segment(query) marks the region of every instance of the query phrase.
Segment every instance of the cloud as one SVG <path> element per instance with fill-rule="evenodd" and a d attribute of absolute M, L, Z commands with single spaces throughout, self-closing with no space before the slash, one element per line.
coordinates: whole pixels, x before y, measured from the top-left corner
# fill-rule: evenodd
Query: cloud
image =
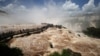
<path fill-rule="evenodd" d="M 92 26 L 96 26 L 98 24 L 97 21 L 98 20 L 100 19 L 99 14 L 100 16 L 100 2 L 97 7 L 96 5 L 95 7 L 94 2 L 94 0 L 89 0 L 89 2 L 85 4 L 84 5 L 82 8 L 78 7 L 80 6 L 76 4 L 70 0 L 66 0 L 63 4 L 57 4 L 52 0 L 51 0 L 47 3 L 46 1 L 44 6 L 33 5 L 33 7 L 29 8 L 25 7 L 27 6 L 17 4 L 17 2 L 15 3 L 11 3 L 6 6 L 1 8 L 3 10 L 9 13 L 9 17 L 5 17 L 5 16 L 1 18 L 0 17 L 0 21 L 4 20 L 3 21 L 2 23 L 44 23 L 44 22 L 48 23 L 59 24 L 64 25 L 70 28 L 71 30 L 71 28 L 73 29 L 74 27 L 74 31 L 76 28 L 77 30 L 88 27 Z M 2 19 L 6 18 L 5 19 L 5 20 Z"/>
<path fill-rule="evenodd" d="M 10 13 L 15 13 L 22 12 L 26 11 L 26 7 L 22 5 L 19 5 L 11 3 L 10 4 L 6 5 L 8 6 L 2 7 L 2 10 L 4 10 Z"/>
<path fill-rule="evenodd" d="M 94 1 L 95 0 L 89 0 L 89 2 L 82 7 L 82 10 L 85 12 L 87 12 L 90 13 L 88 12 L 92 13 L 95 8 Z"/>
<path fill-rule="evenodd" d="M 0 0 L 0 1 L 4 2 L 6 0 Z"/>
<path fill-rule="evenodd" d="M 100 1 L 98 5 L 94 10 L 94 12 L 98 14 L 100 14 Z"/>
<path fill-rule="evenodd" d="M 66 1 L 63 5 L 63 8 L 68 11 L 74 11 L 79 10 L 79 5 L 76 4 L 71 2 L 71 0 L 67 1 L 67 0 Z"/>

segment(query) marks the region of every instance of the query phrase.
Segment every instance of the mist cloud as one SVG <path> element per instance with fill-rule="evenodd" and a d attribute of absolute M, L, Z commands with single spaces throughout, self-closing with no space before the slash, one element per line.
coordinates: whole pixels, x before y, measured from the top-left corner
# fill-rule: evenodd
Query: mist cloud
<path fill-rule="evenodd" d="M 25 7 L 24 5 L 20 5 L 16 3 L 11 3 L 4 7 L 0 8 L 2 10 L 7 12 L 8 14 L 9 12 L 9 15 L 0 17 L 1 17 L 0 20 L 1 21 L 3 22 L 1 23 L 44 23 L 44 22 L 48 23 L 59 24 L 64 25 L 70 28 L 73 28 L 74 26 L 74 29 L 80 29 L 92 26 L 97 27 L 98 21 L 100 21 L 100 2 L 97 7 L 96 5 L 95 7 L 94 2 L 94 0 L 89 0 L 89 2 L 83 5 L 82 9 L 79 7 L 80 6 L 74 3 L 70 1 L 72 0 L 67 0 L 62 4 L 57 4 L 52 0 L 50 0 L 47 4 L 46 2 L 44 6 L 42 6 L 34 5 L 30 8 Z"/>

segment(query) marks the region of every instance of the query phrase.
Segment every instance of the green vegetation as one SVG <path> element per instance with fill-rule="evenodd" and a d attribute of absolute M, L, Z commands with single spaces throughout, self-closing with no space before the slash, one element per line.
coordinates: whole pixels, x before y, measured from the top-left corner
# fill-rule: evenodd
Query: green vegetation
<path fill-rule="evenodd" d="M 0 43 L 0 56 L 23 56 L 22 51 L 20 49 L 16 48 L 10 48 L 7 44 L 3 43 Z"/>
<path fill-rule="evenodd" d="M 62 52 L 61 56 L 70 56 L 71 54 L 71 50 L 67 49 L 68 50 L 64 49 Z"/>
<path fill-rule="evenodd" d="M 55 52 L 49 55 L 50 56 L 59 56 L 61 55 L 57 52 Z"/>
<path fill-rule="evenodd" d="M 67 49 L 63 49 L 61 54 L 60 54 L 57 52 L 55 52 L 49 55 L 50 56 L 81 56 L 81 54 L 76 52 L 71 51 L 73 50 Z"/>
<path fill-rule="evenodd" d="M 84 33 L 89 36 L 95 37 L 96 38 L 100 38 L 100 28 L 90 27 L 85 30 L 83 30 L 83 34 Z"/>

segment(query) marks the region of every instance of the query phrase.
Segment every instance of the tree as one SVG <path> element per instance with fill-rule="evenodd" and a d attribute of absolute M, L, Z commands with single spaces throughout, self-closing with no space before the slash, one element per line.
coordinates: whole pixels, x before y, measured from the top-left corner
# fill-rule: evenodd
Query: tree
<path fill-rule="evenodd" d="M 100 28 L 90 27 L 85 30 L 83 30 L 83 33 L 89 36 L 95 37 L 96 38 L 100 38 Z"/>
<path fill-rule="evenodd" d="M 0 56 L 23 56 L 22 51 L 18 48 L 10 48 L 7 44 L 3 43 L 0 43 Z"/>

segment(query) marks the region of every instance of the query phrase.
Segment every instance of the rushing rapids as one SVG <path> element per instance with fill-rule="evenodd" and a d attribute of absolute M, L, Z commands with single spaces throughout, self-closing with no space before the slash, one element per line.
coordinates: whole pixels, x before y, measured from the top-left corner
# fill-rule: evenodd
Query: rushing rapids
<path fill-rule="evenodd" d="M 46 23 L 42 24 L 43 26 L 35 28 L 34 29 L 32 32 L 32 30 L 30 30 L 34 28 L 32 28 L 26 31 L 25 32 L 21 31 L 20 30 L 21 34 L 14 34 L 12 38 L 8 41 L 7 42 L 11 48 L 13 47 L 17 47 L 21 49 L 24 55 L 25 56 L 47 56 L 51 53 L 55 52 L 56 51 L 60 53 L 62 50 L 63 49 L 70 49 L 75 52 L 81 53 L 82 56 L 100 56 L 100 39 L 91 38 L 86 36 L 82 36 L 84 35 L 80 36 L 78 33 L 78 35 L 72 31 L 60 25 L 47 24 Z M 22 35 L 23 33 L 27 33 L 28 31 L 29 35 L 19 36 Z M 35 33 L 30 33 L 33 32 L 34 32 Z M 19 38 L 16 38 L 17 37 Z"/>

